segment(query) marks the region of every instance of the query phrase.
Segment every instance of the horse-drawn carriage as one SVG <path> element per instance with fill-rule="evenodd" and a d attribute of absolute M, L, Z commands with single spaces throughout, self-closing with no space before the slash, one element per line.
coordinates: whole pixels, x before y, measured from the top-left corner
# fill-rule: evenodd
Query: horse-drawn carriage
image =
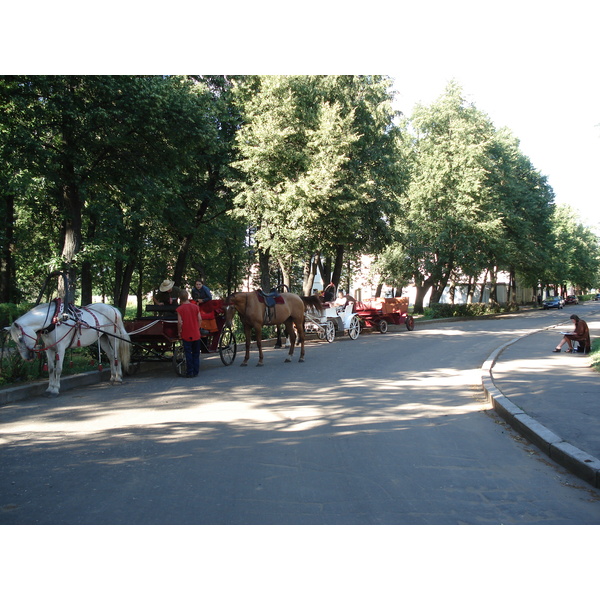
<path fill-rule="evenodd" d="M 123 322 L 132 344 L 130 364 L 130 372 L 136 369 L 141 362 L 172 362 L 175 372 L 179 375 L 185 375 L 186 370 L 185 355 L 183 344 L 178 334 L 177 314 L 173 305 L 147 305 L 145 311 L 154 315 Z M 225 311 L 222 300 L 216 299 L 202 304 L 200 308 L 203 326 L 201 330 L 201 354 L 219 354 L 224 365 L 228 366 L 234 361 L 238 347 L 231 327 L 225 325 Z"/>
<path fill-rule="evenodd" d="M 351 340 L 357 339 L 361 330 L 361 326 L 359 318 L 355 310 L 355 301 L 349 301 L 342 305 L 336 305 L 333 303 L 324 303 L 322 313 L 317 315 L 313 312 L 307 311 L 305 314 L 305 329 L 306 333 L 316 333 L 320 339 L 325 339 L 329 342 L 333 341 L 336 335 L 336 332 L 347 333 Z"/>
<path fill-rule="evenodd" d="M 414 328 L 414 317 L 408 314 L 408 298 L 404 297 L 402 298 L 372 298 L 356 303 L 356 311 L 361 320 L 363 327 L 370 329 L 376 329 L 382 333 L 388 332 L 388 324 L 405 324 L 407 330 L 412 331 Z"/>

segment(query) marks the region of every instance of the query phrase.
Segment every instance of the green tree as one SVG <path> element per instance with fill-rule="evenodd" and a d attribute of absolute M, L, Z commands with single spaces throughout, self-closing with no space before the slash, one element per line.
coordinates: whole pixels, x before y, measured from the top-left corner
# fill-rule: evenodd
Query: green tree
<path fill-rule="evenodd" d="M 558 292 L 559 288 L 565 294 L 569 285 L 581 290 L 588 290 L 597 286 L 600 282 L 600 246 L 598 237 L 591 230 L 580 223 L 574 210 L 569 205 L 557 205 L 552 220 L 552 236 L 551 251 L 540 279 L 547 285 L 552 285 Z"/>
<path fill-rule="evenodd" d="M 0 77 L 0 101 L 5 110 L 0 121 L 0 152 L 8 159 L 0 176 L 13 183 L 4 190 L 14 190 L 17 182 L 23 184 L 13 196 L 17 240 L 25 230 L 36 243 L 24 241 L 15 260 L 32 264 L 26 278 L 33 282 L 55 268 L 69 269 L 73 280 L 80 274 L 82 302 L 90 302 L 94 281 L 123 309 L 136 272 L 139 296 L 152 285 L 148 280 L 174 276 L 181 280 L 194 257 L 190 257 L 193 238 L 205 227 L 204 238 L 219 237 L 215 222 L 220 216 L 225 230 L 231 231 L 230 218 L 224 215 L 231 205 L 224 174 L 231 159 L 231 140 L 238 122 L 228 97 L 230 84 L 220 77 L 99 76 Z M 11 230 L 7 225 L 2 247 L 8 274 L 10 257 L 15 258 L 10 241 Z M 6 196 L 2 207 L 10 212 L 12 204 Z"/>
<path fill-rule="evenodd" d="M 396 210 L 396 185 L 401 176 L 396 159 L 397 129 L 393 126 L 389 80 L 383 77 L 279 76 L 251 78 L 238 91 L 238 101 L 245 121 L 238 134 L 239 161 L 236 165 L 244 176 L 238 184 L 236 202 L 239 211 L 256 230 L 255 237 L 263 265 L 263 273 L 269 274 L 268 261 L 273 256 L 287 275 L 300 256 L 305 262 L 315 260 L 322 265 L 322 255 L 335 256 L 333 279 L 339 281 L 345 250 L 369 250 L 383 244 Z M 303 289 L 309 292 L 312 285 L 309 274 L 314 271 L 307 269 Z M 270 285 L 267 275 L 262 282 L 263 288 Z"/>
<path fill-rule="evenodd" d="M 501 227 L 487 238 L 484 250 L 487 260 L 486 266 L 492 275 L 492 300 L 497 300 L 495 293 L 495 281 L 498 270 L 508 271 L 511 275 L 511 295 L 509 300 L 516 301 L 515 288 L 517 274 L 524 284 L 536 288 L 541 271 L 549 256 L 552 222 L 554 194 L 545 177 L 536 170 L 529 159 L 520 150 L 518 141 L 507 128 L 497 132 L 491 151 L 491 155 L 493 167 L 490 171 L 489 184 L 493 197 L 493 213 L 501 222 Z"/>
<path fill-rule="evenodd" d="M 487 117 L 464 99 L 461 87 L 452 81 L 441 97 L 429 107 L 417 106 L 410 120 L 410 127 L 413 133 L 410 143 L 412 177 L 407 194 L 403 201 L 403 219 L 397 223 L 402 248 L 399 275 L 406 275 L 409 270 L 417 289 L 415 312 L 422 312 L 424 296 L 431 290 L 431 302 L 437 302 L 454 270 L 468 274 L 478 274 L 483 266 L 482 246 L 488 237 L 496 233 L 501 223 L 492 210 L 492 195 L 486 182 L 491 166 L 489 153 L 493 138 L 493 126 Z"/>

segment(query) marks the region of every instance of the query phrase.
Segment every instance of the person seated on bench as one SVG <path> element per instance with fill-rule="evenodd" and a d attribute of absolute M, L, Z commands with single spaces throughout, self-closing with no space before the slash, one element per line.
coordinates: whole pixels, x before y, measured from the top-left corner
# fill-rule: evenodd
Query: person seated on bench
<path fill-rule="evenodd" d="M 210 289 L 204 283 L 204 281 L 200 279 L 195 281 L 195 284 L 191 291 L 192 291 L 192 300 L 199 305 L 212 300 L 212 295 Z"/>
<path fill-rule="evenodd" d="M 344 294 L 344 293 L 341 289 L 338 293 L 338 297 L 334 303 L 334 306 L 336 306 L 336 310 L 342 311 L 345 310 L 347 306 L 351 303 L 355 303 L 356 301 L 352 296 L 348 294 Z"/>
<path fill-rule="evenodd" d="M 571 353 L 573 352 L 573 347 L 572 342 L 577 341 L 583 343 L 585 350 L 589 350 L 591 344 L 589 330 L 587 323 L 574 314 L 569 317 L 573 322 L 575 326 L 573 333 L 565 334 L 558 346 L 552 352 L 561 352 L 561 349 L 564 344 L 568 345 L 566 352 Z"/>

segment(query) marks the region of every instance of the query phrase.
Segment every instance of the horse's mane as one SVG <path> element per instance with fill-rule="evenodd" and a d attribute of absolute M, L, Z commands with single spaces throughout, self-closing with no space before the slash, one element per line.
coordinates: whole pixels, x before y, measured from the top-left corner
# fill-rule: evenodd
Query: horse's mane
<path fill-rule="evenodd" d="M 319 297 L 315 295 L 310 296 L 302 296 L 301 298 L 304 303 L 305 307 L 311 310 L 311 311 L 321 313 L 323 309 L 322 303 Z"/>

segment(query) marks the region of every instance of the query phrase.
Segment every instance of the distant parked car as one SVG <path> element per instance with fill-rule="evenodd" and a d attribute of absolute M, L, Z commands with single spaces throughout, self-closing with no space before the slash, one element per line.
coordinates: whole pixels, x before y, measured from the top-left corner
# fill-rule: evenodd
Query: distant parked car
<path fill-rule="evenodd" d="M 554 296 L 556 297 L 548 298 L 543 301 L 543 309 L 548 309 L 552 308 L 563 309 L 564 307 L 564 300 L 559 296 Z"/>
<path fill-rule="evenodd" d="M 566 297 L 565 304 L 579 304 L 578 299 L 576 295 L 569 295 Z"/>
<path fill-rule="evenodd" d="M 596 294 L 596 296 L 594 298 L 595 301 L 599 301 L 600 299 L 600 293 L 598 294 Z"/>

